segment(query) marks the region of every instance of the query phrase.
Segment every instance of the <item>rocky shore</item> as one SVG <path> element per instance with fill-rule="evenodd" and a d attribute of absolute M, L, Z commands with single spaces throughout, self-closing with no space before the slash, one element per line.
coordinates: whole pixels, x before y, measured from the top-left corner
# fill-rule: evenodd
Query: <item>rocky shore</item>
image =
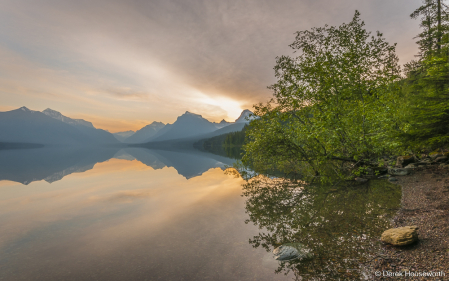
<path fill-rule="evenodd" d="M 425 166 L 413 167 L 413 171 L 408 176 L 398 176 L 396 183 L 402 185 L 402 200 L 400 209 L 392 221 L 393 227 L 418 226 L 419 241 L 412 245 L 397 247 L 386 244 L 381 244 L 378 255 L 370 263 L 373 273 L 373 280 L 449 280 L 449 168 L 444 165 L 429 165 Z M 412 276 L 416 274 L 431 274 L 432 271 L 436 276 Z"/>

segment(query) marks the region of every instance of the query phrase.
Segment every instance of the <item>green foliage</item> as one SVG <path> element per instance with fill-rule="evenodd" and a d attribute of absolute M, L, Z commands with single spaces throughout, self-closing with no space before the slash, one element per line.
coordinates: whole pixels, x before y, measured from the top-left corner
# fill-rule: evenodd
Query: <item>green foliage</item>
<path fill-rule="evenodd" d="M 431 149 L 447 145 L 449 142 L 449 13 L 448 8 L 442 1 L 428 0 L 425 5 L 416 10 L 412 17 L 416 14 L 423 15 L 421 26 L 425 29 L 418 37 L 422 38 L 426 37 L 430 43 L 424 44 L 422 40 L 418 41 L 421 51 L 420 62 L 412 62 L 406 65 L 406 73 L 407 77 L 404 84 L 404 89 L 408 98 L 408 111 L 403 115 L 405 120 L 401 136 L 405 147 L 409 147 L 416 150 L 422 149 L 425 147 Z"/>
<path fill-rule="evenodd" d="M 246 125 L 242 130 L 243 131 L 232 132 L 227 134 L 222 145 L 225 147 L 229 147 L 240 146 L 244 145 L 247 127 Z"/>
<path fill-rule="evenodd" d="M 248 143 L 243 147 L 246 153 L 243 162 L 256 168 L 269 167 L 288 171 L 299 167 L 317 175 L 324 162 L 334 160 L 356 163 L 380 154 L 397 146 L 396 141 L 390 141 L 389 134 L 398 127 L 396 109 L 397 96 L 400 92 L 398 85 L 400 71 L 394 45 L 388 44 L 379 32 L 373 37 L 364 28 L 364 23 L 359 19 L 360 14 L 357 10 L 352 21 L 337 27 L 329 26 L 298 32 L 295 41 L 290 46 L 296 51 L 297 57 L 282 56 L 277 58 L 275 69 L 277 81 L 271 88 L 274 96 L 268 103 L 255 106 L 255 114 L 261 118 L 251 122 L 251 129 L 247 132 Z"/>
<path fill-rule="evenodd" d="M 428 59 L 434 55 L 439 53 L 444 43 L 444 37 L 447 33 L 449 29 L 449 10 L 447 5 L 445 5 L 444 0 L 423 0 L 423 4 L 410 15 L 411 18 L 415 19 L 419 18 L 421 20 L 420 25 L 423 31 L 415 37 L 419 39 L 417 42 L 420 48 L 419 58 L 424 59 Z"/>

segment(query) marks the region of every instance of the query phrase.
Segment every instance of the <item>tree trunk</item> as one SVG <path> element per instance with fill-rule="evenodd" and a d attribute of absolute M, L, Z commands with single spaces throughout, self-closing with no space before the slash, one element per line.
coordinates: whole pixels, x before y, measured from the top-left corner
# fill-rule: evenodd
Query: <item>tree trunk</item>
<path fill-rule="evenodd" d="M 441 39 L 442 35 L 441 28 L 441 0 L 437 0 L 437 20 L 438 24 L 437 29 L 437 46 L 438 54 L 440 53 L 441 45 Z"/>

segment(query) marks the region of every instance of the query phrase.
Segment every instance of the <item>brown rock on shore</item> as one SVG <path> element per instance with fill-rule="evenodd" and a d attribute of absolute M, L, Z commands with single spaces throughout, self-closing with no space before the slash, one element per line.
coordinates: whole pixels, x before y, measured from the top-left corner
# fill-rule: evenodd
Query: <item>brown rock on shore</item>
<path fill-rule="evenodd" d="M 386 230 L 381 236 L 381 240 L 386 243 L 388 243 L 397 246 L 403 246 L 407 245 L 412 244 L 418 240 L 417 226 L 406 226 L 404 227 L 394 228 Z"/>

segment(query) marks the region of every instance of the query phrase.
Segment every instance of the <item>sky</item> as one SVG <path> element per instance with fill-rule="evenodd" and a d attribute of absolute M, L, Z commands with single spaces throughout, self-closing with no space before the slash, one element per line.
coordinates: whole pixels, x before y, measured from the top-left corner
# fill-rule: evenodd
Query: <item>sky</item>
<path fill-rule="evenodd" d="M 186 111 L 196 113 L 213 122 L 223 120 L 234 121 L 244 109 L 251 109 L 254 104 L 267 101 L 273 95 L 267 87 L 275 82 L 274 71 L 277 56 L 293 54 L 290 44 L 295 40 L 295 32 L 326 25 L 337 26 L 351 21 L 355 10 L 359 10 L 368 30 L 373 32 L 380 31 L 389 43 L 397 43 L 396 51 L 402 64 L 413 59 L 418 50 L 414 37 L 419 33 L 419 21 L 410 19 L 409 15 L 422 3 L 418 0 L 217 0 L 0 0 L 0 111 L 6 111 L 25 106 L 33 110 L 54 109 L 71 118 L 81 118 L 92 122 L 95 127 L 115 132 L 138 129 L 154 121 L 172 123 Z"/>

